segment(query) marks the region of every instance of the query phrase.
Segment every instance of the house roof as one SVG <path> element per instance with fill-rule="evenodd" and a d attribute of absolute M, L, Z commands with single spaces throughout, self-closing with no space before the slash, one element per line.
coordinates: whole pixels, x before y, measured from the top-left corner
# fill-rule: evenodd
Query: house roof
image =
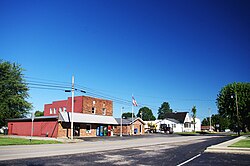
<path fill-rule="evenodd" d="M 168 120 L 177 124 L 178 123 L 180 123 L 178 120 L 170 118 L 165 118 Z"/>
<path fill-rule="evenodd" d="M 132 124 L 132 119 L 133 118 L 129 118 L 127 119 L 122 119 L 122 125 L 128 125 Z M 141 121 L 143 125 L 144 124 L 145 126 L 145 122 L 140 118 L 135 118 L 133 121 L 134 122 L 137 120 Z M 115 118 L 115 119 L 119 125 L 121 124 L 120 121 L 121 123 L 121 118 Z"/>
<path fill-rule="evenodd" d="M 122 119 L 122 125 L 130 125 L 131 124 L 131 120 L 126 119 Z M 120 126 L 121 122 L 120 124 L 121 121 L 121 118 L 115 118 L 115 119 Z"/>
<path fill-rule="evenodd" d="M 85 123 L 100 124 L 104 124 L 117 125 L 116 119 L 111 116 L 94 115 L 92 114 L 75 113 L 73 113 L 73 114 L 73 121 L 77 123 Z M 66 122 L 71 122 L 71 112 L 60 112 L 59 117 L 59 121 Z"/>
<path fill-rule="evenodd" d="M 175 112 L 173 113 L 166 113 L 165 116 L 166 119 L 174 119 L 180 122 L 180 123 L 184 123 L 185 119 L 186 116 L 188 112 Z"/>
<path fill-rule="evenodd" d="M 58 117 L 59 116 L 42 116 L 38 117 L 34 117 L 34 121 L 49 120 L 56 119 L 57 121 Z M 32 120 L 31 117 L 29 118 L 18 118 L 8 119 L 6 120 L 10 122 L 11 121 L 31 121 Z"/>

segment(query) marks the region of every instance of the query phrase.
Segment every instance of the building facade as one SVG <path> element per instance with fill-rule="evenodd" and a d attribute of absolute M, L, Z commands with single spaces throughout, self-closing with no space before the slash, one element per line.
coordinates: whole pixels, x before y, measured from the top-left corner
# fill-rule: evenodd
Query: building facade
<path fill-rule="evenodd" d="M 160 120 L 151 121 L 145 122 L 149 125 L 145 125 L 145 130 L 149 130 L 150 129 L 149 124 L 151 124 L 155 124 L 156 126 L 156 132 L 161 132 L 160 126 L 162 125 L 166 125 L 167 127 L 171 127 L 173 130 L 173 132 L 191 132 L 195 130 L 196 131 L 201 131 L 201 122 L 199 118 L 195 118 L 195 126 L 194 123 L 193 118 L 190 116 L 188 112 L 174 112 L 172 113 L 168 113 L 166 114 L 164 119 Z"/>
<path fill-rule="evenodd" d="M 74 108 L 73 119 L 74 125 L 73 132 L 74 136 L 87 136 L 91 137 L 100 136 L 109 136 L 113 135 L 113 126 L 118 124 L 113 117 L 113 102 L 109 100 L 95 98 L 91 97 L 83 96 L 75 96 L 74 99 Z M 66 100 L 55 101 L 50 104 L 44 104 L 44 117 L 35 117 L 33 123 L 34 129 L 33 136 L 61 137 L 70 137 L 71 131 L 71 120 L 72 98 L 70 97 Z M 31 118 L 23 118 L 19 119 L 8 119 L 9 135 L 20 135 L 29 136 L 31 133 L 31 126 L 32 122 Z"/>
<path fill-rule="evenodd" d="M 144 125 L 145 125 L 144 121 L 140 118 L 135 118 L 132 122 L 132 119 L 128 118 L 130 119 L 122 119 L 121 121 L 121 118 L 115 118 L 115 119 L 118 124 L 114 126 L 114 134 L 116 135 L 120 135 L 122 131 L 122 135 L 141 135 L 145 133 Z"/>

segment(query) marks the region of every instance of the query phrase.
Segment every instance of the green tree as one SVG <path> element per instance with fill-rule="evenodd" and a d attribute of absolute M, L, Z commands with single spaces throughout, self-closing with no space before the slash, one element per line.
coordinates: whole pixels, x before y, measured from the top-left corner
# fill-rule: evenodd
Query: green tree
<path fill-rule="evenodd" d="M 140 108 L 138 112 L 137 117 L 143 117 L 141 118 L 146 121 L 155 120 L 156 119 L 153 114 L 151 109 L 150 109 L 147 107 L 143 107 L 141 108 Z M 142 112 L 142 116 L 141 115 Z"/>
<path fill-rule="evenodd" d="M 172 113 L 173 111 L 170 107 L 169 103 L 167 102 L 163 102 L 160 108 L 158 110 L 158 114 L 157 112 L 158 116 L 158 119 L 164 119 L 167 112 L 168 113 Z"/>
<path fill-rule="evenodd" d="M 204 126 L 209 126 L 210 125 L 209 122 L 209 117 L 207 117 L 203 119 L 201 125 Z"/>
<path fill-rule="evenodd" d="M 25 100 L 29 97 L 27 84 L 26 84 L 22 74 L 23 70 L 18 64 L 14 63 L 7 62 L 2 60 L 0 60 L 0 126 L 5 125 L 7 124 L 6 119 L 14 118 L 18 118 L 25 117 L 26 115 L 32 107 L 32 105 Z"/>
<path fill-rule="evenodd" d="M 250 128 L 250 83 L 231 83 L 233 84 L 229 84 L 222 88 L 217 97 L 217 105 L 219 112 L 220 115 L 225 118 L 225 117 L 229 118 L 230 122 L 230 124 L 233 124 L 233 126 L 231 125 L 230 129 L 241 129 L 244 131 L 248 131 Z M 237 106 L 238 108 L 238 115 L 237 112 Z"/>
<path fill-rule="evenodd" d="M 222 117 L 221 115 L 217 114 L 213 114 L 211 117 L 211 127 L 212 125 L 215 129 L 219 129 L 219 131 L 224 131 L 224 130 L 229 128 L 230 124 L 230 120 L 226 117 Z M 206 119 L 205 117 L 202 121 L 202 126 L 208 126 L 210 125 L 209 118 L 208 116 Z"/>
<path fill-rule="evenodd" d="M 194 126 L 194 130 L 195 132 L 195 127 L 196 121 L 195 123 L 196 113 L 197 111 L 196 106 L 193 106 L 192 110 L 190 111 L 192 111 L 192 115 Z"/>
<path fill-rule="evenodd" d="M 36 116 L 34 117 L 37 117 L 44 116 L 44 112 L 37 110 L 34 115 Z"/>
<path fill-rule="evenodd" d="M 122 116 L 122 117 L 126 119 L 131 118 L 132 118 L 132 113 L 130 112 L 125 112 L 127 113 L 123 113 Z M 135 114 L 133 112 L 133 116 L 135 119 Z"/>

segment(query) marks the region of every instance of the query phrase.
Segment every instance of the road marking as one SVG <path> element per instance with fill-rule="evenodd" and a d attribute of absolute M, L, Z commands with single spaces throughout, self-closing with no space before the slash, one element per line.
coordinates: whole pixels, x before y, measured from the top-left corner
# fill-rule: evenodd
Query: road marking
<path fill-rule="evenodd" d="M 202 155 L 200 154 L 197 155 L 184 162 L 176 166 L 181 166 L 191 161 L 200 156 Z"/>

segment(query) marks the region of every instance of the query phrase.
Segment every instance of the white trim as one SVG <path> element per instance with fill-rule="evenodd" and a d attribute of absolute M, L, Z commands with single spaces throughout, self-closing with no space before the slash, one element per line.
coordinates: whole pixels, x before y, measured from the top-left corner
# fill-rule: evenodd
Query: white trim
<path fill-rule="evenodd" d="M 76 113 L 72 114 L 74 115 L 73 120 L 74 118 L 74 122 L 82 123 L 93 124 L 105 124 L 116 125 L 118 124 L 115 119 L 111 116 L 106 116 L 90 114 Z M 70 122 L 71 114 L 71 112 L 60 112 L 59 121 L 66 122 Z"/>

